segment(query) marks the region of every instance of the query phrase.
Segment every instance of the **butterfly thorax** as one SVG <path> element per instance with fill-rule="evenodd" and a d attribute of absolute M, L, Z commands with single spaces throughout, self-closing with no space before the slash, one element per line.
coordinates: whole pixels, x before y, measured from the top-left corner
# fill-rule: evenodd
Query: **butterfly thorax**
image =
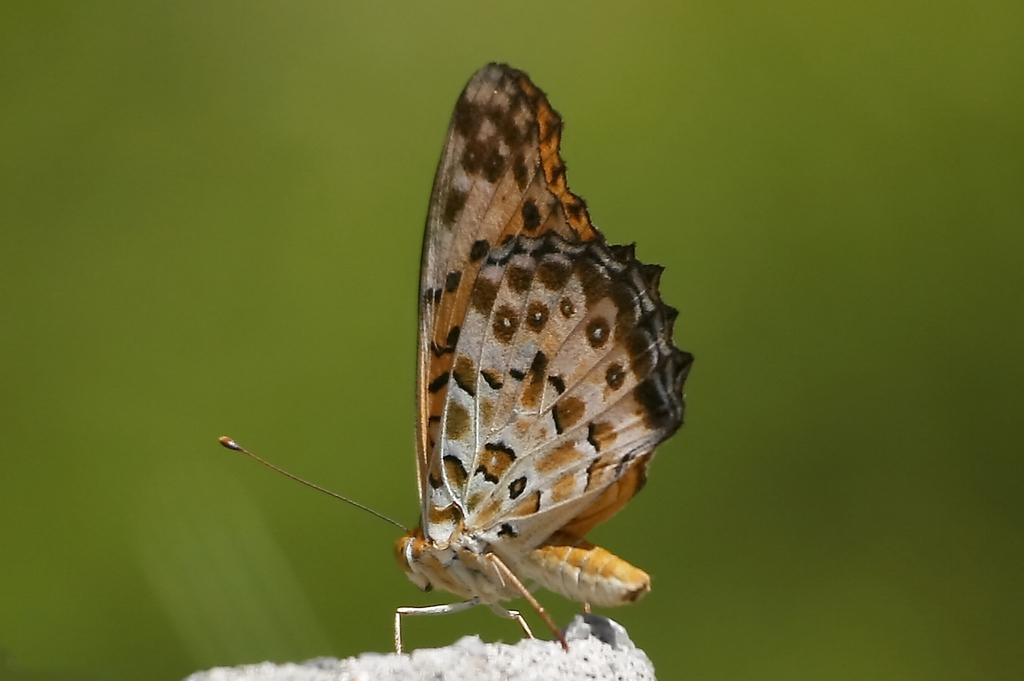
<path fill-rule="evenodd" d="M 520 593 L 503 580 L 493 564 L 484 557 L 492 550 L 485 541 L 465 533 L 455 533 L 450 542 L 436 543 L 425 537 L 421 528 L 416 528 L 397 540 L 395 552 L 396 560 L 413 583 L 422 590 L 427 591 L 438 588 L 467 599 L 477 597 L 481 603 L 495 603 L 517 597 Z"/>

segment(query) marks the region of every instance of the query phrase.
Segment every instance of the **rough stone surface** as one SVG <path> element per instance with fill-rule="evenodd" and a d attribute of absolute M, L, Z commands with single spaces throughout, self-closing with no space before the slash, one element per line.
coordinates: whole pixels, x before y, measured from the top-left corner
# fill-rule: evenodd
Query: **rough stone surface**
<path fill-rule="evenodd" d="M 646 655 L 632 643 L 623 627 L 609 619 L 594 615 L 580 615 L 565 630 L 570 652 L 564 652 L 557 642 L 526 639 L 514 645 L 484 643 L 476 636 L 464 638 L 445 648 L 416 650 L 404 655 L 369 653 L 347 659 L 319 658 L 298 664 L 292 663 L 280 665 L 267 662 L 230 668 L 216 668 L 190 675 L 185 681 L 419 681 L 554 681 L 576 679 L 604 679 L 620 681 L 655 681 L 654 667 Z"/>

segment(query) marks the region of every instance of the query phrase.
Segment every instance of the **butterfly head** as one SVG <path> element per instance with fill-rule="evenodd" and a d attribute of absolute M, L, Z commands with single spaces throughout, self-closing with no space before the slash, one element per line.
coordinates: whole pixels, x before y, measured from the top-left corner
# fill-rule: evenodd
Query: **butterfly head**
<path fill-rule="evenodd" d="M 429 543 L 424 537 L 422 529 L 417 527 L 408 532 L 397 541 L 395 548 L 395 559 L 411 581 L 423 592 L 431 591 L 433 587 L 427 574 L 423 571 L 416 569 L 421 563 Z"/>

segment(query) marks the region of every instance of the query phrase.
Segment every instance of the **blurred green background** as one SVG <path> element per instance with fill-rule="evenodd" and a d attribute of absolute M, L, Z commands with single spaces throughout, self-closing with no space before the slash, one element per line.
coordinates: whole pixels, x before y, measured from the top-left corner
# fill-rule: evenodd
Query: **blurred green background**
<path fill-rule="evenodd" d="M 417 516 L 413 454 L 415 303 L 421 233 L 431 183 L 452 107 L 467 78 L 486 61 L 507 61 L 531 74 L 567 121 L 563 148 L 572 188 L 587 199 L 595 220 L 612 242 L 638 242 L 638 256 L 666 266 L 662 295 L 681 311 L 676 342 L 695 354 L 686 427 L 659 451 L 646 490 L 592 538 L 653 574 L 654 591 L 637 606 L 612 610 L 667 679 L 1011 679 L 1024 669 L 1024 92 L 1024 22 L 1019 4 L 997 2 L 570 3 L 4 2 L 0 32 L 0 643 L 8 679 L 171 679 L 211 666 L 390 650 L 392 610 L 445 598 L 416 591 L 391 560 L 397 530 L 221 449 L 215 439 L 226 433 L 290 470 L 412 524 Z M 467 634 L 517 641 L 517 627 L 482 610 L 407 624 L 409 647 L 443 645 Z M 578 606 L 546 593 L 541 598 L 564 623 Z"/>

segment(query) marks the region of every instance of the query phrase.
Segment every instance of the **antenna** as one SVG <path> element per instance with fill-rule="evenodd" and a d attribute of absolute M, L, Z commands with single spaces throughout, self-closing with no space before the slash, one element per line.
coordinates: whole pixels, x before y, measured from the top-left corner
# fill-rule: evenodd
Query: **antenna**
<path fill-rule="evenodd" d="M 360 503 L 310 482 L 288 472 L 252 453 L 245 449 L 229 436 L 223 436 L 219 438 L 220 444 L 226 448 L 244 453 L 251 458 L 285 476 L 303 484 L 365 511 L 400 528 L 408 533 L 408 528 L 394 520 Z"/>

